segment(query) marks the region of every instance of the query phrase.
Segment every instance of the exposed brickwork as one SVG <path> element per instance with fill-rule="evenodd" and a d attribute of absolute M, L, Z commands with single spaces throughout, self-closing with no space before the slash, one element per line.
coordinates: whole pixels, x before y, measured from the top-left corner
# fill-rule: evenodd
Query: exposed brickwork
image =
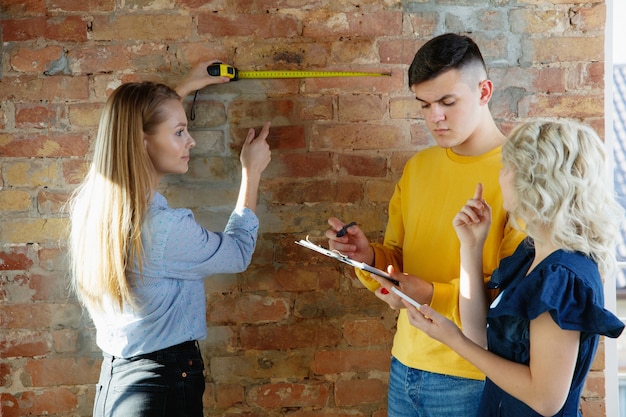
<path fill-rule="evenodd" d="M 406 70 L 416 50 L 431 36 L 447 31 L 472 33 L 486 56 L 496 88 L 491 109 L 505 132 L 519 121 L 540 116 L 577 118 L 603 129 L 605 0 L 520 0 L 515 2 L 487 0 L 333 0 L 197 0 L 120 2 L 112 0 L 3 0 L 1 17 L 0 122 L 0 415 L 90 416 L 100 359 L 92 325 L 68 291 L 64 242 L 67 223 L 65 201 L 86 172 L 102 103 L 114 88 L 126 81 L 151 80 L 173 84 L 198 60 L 213 57 L 246 69 L 277 69 L 391 71 L 391 77 L 284 80 L 244 80 L 201 91 L 191 128 L 197 141 L 187 176 L 167 178 L 161 189 L 173 205 L 193 208 L 198 220 L 211 229 L 221 229 L 236 198 L 239 172 L 237 155 L 248 129 L 271 119 L 273 159 L 263 178 L 258 212 L 261 220 L 259 243 L 251 268 L 243 274 L 214 276 L 206 280 L 209 338 L 201 343 L 206 361 L 205 413 L 210 416 L 385 417 L 390 348 L 396 316 L 359 284 L 351 270 L 303 250 L 292 242 L 309 234 L 321 242 L 328 215 L 357 221 L 374 241 L 383 238 L 388 201 L 404 163 L 414 152 L 432 144 L 415 101 L 406 84 Z M 584 392 L 582 406 L 584 417 L 605 416 L 603 354 L 601 349 Z"/>

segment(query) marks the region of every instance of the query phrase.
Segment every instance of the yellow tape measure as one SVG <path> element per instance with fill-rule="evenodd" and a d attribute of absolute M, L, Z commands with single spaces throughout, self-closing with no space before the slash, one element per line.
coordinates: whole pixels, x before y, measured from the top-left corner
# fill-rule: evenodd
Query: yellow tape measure
<path fill-rule="evenodd" d="M 241 71 L 227 64 L 216 63 L 207 67 L 207 72 L 212 76 L 224 76 L 229 78 L 234 81 L 241 79 L 278 79 L 301 78 L 315 78 L 338 77 L 380 76 L 390 76 L 391 72 L 380 73 L 364 72 L 342 71 L 318 71 L 296 70 L 281 70 L 245 71 Z"/>

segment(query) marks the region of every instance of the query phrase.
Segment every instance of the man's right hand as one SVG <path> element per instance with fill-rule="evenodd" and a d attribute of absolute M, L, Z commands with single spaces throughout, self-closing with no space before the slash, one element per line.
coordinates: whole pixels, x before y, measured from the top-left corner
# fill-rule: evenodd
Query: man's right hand
<path fill-rule="evenodd" d="M 329 239 L 329 249 L 336 250 L 354 260 L 372 265 L 374 261 L 374 251 L 370 244 L 368 239 L 358 225 L 348 227 L 344 236 L 337 237 L 337 232 L 341 230 L 345 225 L 339 218 L 332 217 L 327 220 L 331 228 L 325 232 L 325 236 Z"/>

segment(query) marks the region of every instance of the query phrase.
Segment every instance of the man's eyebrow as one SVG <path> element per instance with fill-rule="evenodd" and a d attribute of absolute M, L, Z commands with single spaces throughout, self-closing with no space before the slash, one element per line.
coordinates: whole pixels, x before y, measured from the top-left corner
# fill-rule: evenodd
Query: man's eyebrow
<path fill-rule="evenodd" d="M 445 100 L 449 98 L 453 98 L 457 97 L 453 94 L 447 94 L 434 101 L 432 102 L 440 102 Z M 424 103 L 429 103 L 429 102 L 425 100 L 420 98 L 421 97 L 416 96 L 416 100 L 417 100 Z"/>

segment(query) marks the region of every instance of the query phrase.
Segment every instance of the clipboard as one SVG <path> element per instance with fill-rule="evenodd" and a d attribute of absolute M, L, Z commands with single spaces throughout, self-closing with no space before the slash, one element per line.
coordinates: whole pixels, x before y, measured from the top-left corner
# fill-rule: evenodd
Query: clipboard
<path fill-rule="evenodd" d="M 295 243 L 309 249 L 347 264 L 354 267 L 368 272 L 383 278 L 389 281 L 395 285 L 399 285 L 398 281 L 394 279 L 387 273 L 379 269 L 373 267 L 363 262 L 358 262 L 335 250 L 330 250 L 311 242 L 307 236 L 304 240 L 295 241 Z"/>
<path fill-rule="evenodd" d="M 420 310 L 421 306 L 419 303 L 404 293 L 396 287 L 392 287 L 391 289 L 394 293 L 408 302 L 419 310 Z"/>

